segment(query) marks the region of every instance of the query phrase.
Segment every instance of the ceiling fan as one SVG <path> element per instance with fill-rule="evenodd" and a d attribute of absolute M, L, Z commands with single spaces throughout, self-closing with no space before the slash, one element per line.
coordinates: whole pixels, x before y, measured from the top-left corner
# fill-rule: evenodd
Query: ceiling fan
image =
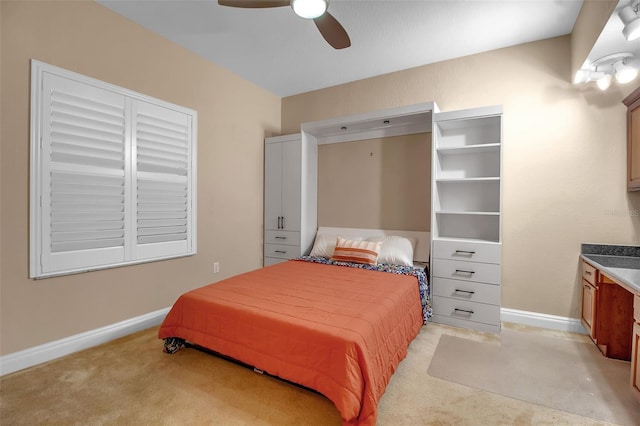
<path fill-rule="evenodd" d="M 328 5 L 328 0 L 218 0 L 218 5 L 241 8 L 267 8 L 287 6 L 291 6 L 295 13 L 300 17 L 313 20 L 321 34 L 330 45 L 336 49 L 348 48 L 351 44 L 350 39 L 346 31 L 338 21 L 327 11 Z"/>

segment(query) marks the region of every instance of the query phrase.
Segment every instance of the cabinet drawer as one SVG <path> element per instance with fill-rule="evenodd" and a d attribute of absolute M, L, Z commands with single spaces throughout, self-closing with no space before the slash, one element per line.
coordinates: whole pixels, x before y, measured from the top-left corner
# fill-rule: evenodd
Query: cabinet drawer
<path fill-rule="evenodd" d="M 289 245 L 300 246 L 300 232 L 294 231 L 285 231 L 265 230 L 265 243 L 270 244 Z"/>
<path fill-rule="evenodd" d="M 500 305 L 500 286 L 492 284 L 488 284 L 440 278 L 433 278 L 433 292 L 434 296 L 447 297 L 464 301 L 479 302 L 489 304 Z"/>
<path fill-rule="evenodd" d="M 264 249 L 264 256 L 274 258 L 289 259 L 301 256 L 300 255 L 300 250 L 299 246 L 295 246 L 278 244 L 265 244 Z"/>
<path fill-rule="evenodd" d="M 501 244 L 491 243 L 440 240 L 434 240 L 433 247 L 433 257 L 436 258 L 454 260 L 462 260 L 485 263 L 501 263 Z"/>
<path fill-rule="evenodd" d="M 500 265 L 484 263 L 457 261 L 438 259 L 433 262 L 432 268 L 434 277 L 438 277 L 466 281 L 473 281 L 492 284 L 500 284 L 501 274 L 501 270 Z"/>
<path fill-rule="evenodd" d="M 499 325 L 500 321 L 500 306 L 496 305 L 465 301 L 444 297 L 434 296 L 433 301 L 433 314 L 446 317 L 456 318 L 462 320 L 494 325 Z"/>
<path fill-rule="evenodd" d="M 596 281 L 597 269 L 592 266 L 586 262 L 582 261 L 582 275 L 583 279 L 590 283 L 595 285 Z"/>
<path fill-rule="evenodd" d="M 635 322 L 640 323 L 640 294 L 635 294 L 634 301 L 634 318 Z"/>
<path fill-rule="evenodd" d="M 288 259 L 275 258 L 269 257 L 264 257 L 263 264 L 264 267 L 270 266 L 275 264 L 288 261 Z"/>

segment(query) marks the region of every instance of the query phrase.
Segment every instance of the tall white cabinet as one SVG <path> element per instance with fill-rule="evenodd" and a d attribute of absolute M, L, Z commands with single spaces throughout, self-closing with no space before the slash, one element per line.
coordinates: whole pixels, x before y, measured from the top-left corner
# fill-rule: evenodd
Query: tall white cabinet
<path fill-rule="evenodd" d="M 451 325 L 472 328 L 496 333 L 500 331 L 501 238 L 502 192 L 502 106 L 488 107 L 434 114 L 432 154 L 432 247 L 431 266 L 434 321 Z"/>
<path fill-rule="evenodd" d="M 317 143 L 314 136 L 305 133 L 265 138 L 264 217 L 264 267 L 309 253 L 317 226 Z"/>

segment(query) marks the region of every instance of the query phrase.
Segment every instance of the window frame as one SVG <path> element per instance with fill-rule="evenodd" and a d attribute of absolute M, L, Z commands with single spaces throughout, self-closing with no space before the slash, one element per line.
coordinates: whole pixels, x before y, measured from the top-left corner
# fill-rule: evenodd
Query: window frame
<path fill-rule="evenodd" d="M 31 65 L 30 168 L 30 257 L 29 276 L 36 279 L 112 268 L 193 255 L 197 253 L 197 111 L 164 101 L 127 89 L 32 59 Z M 96 258 L 101 249 L 81 249 L 64 251 L 60 253 L 74 255 L 74 264 L 58 266 L 52 259 L 51 233 L 44 235 L 54 221 L 52 217 L 53 206 L 44 207 L 42 199 L 49 199 L 54 178 L 52 173 L 47 172 L 54 161 L 51 132 L 46 133 L 44 120 L 51 120 L 50 115 L 45 116 L 45 99 L 51 99 L 44 92 L 46 75 L 67 80 L 77 87 L 108 92 L 124 99 L 122 132 L 124 187 L 124 218 L 122 256 L 103 264 L 97 265 L 86 259 Z M 139 243 L 136 222 L 138 215 L 138 183 L 142 180 L 149 180 L 149 175 L 158 182 L 176 177 L 171 172 L 145 173 L 138 170 L 137 146 L 138 138 L 135 131 L 139 125 L 138 108 L 161 111 L 184 122 L 184 132 L 183 142 L 186 150 L 183 182 L 186 186 L 184 201 L 185 208 L 184 243 L 168 242 L 153 242 Z"/>

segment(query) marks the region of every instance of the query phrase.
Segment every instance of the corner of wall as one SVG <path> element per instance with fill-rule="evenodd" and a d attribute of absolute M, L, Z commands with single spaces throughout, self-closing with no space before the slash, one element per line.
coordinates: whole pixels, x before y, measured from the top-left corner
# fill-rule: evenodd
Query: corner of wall
<path fill-rule="evenodd" d="M 580 11 L 573 29 L 571 33 L 571 79 L 580 68 L 588 56 L 598 38 L 615 9 L 618 3 L 618 0 L 585 0 Z"/>

